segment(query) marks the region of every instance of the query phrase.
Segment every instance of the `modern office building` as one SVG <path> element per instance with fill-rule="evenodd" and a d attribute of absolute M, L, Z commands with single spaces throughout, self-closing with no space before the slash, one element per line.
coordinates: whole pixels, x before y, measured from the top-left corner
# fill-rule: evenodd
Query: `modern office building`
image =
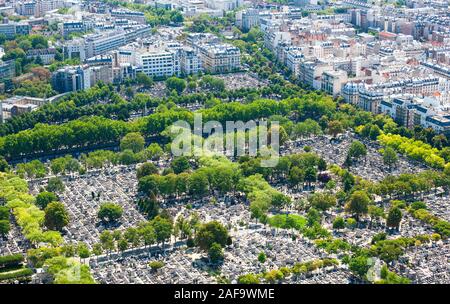
<path fill-rule="evenodd" d="M 61 93 L 69 92 L 73 91 L 84 90 L 90 88 L 90 79 L 89 68 L 81 66 L 68 66 L 63 68 L 62 68 L 53 73 L 51 81 L 53 89 Z"/>
<path fill-rule="evenodd" d="M 145 24 L 146 22 L 145 16 L 143 12 L 134 11 L 121 9 L 116 9 L 118 10 L 112 10 L 110 13 L 111 17 L 118 19 L 125 19 L 135 21 L 142 24 Z"/>
<path fill-rule="evenodd" d="M 15 75 L 15 62 L 14 60 L 2 61 L 0 59 L 0 80 L 9 79 L 13 78 Z"/>
<path fill-rule="evenodd" d="M 142 72 L 149 76 L 156 77 L 167 77 L 175 75 L 179 76 L 181 72 L 180 67 L 180 63 L 179 59 L 177 55 L 177 51 L 172 50 L 168 50 L 161 48 L 148 48 L 148 49 L 137 52 L 136 56 L 137 66 L 140 67 Z"/>
<path fill-rule="evenodd" d="M 29 35 L 31 28 L 31 27 L 28 23 L 20 22 L 12 22 L 4 24 L 0 24 L 0 34 L 4 34 L 7 38 L 12 38 L 16 35 Z"/>
<path fill-rule="evenodd" d="M 103 54 L 110 51 L 117 49 L 121 46 L 126 44 L 125 36 L 125 32 L 113 32 L 105 35 L 101 34 L 96 34 L 90 35 L 86 37 L 84 42 L 85 44 L 85 48 L 86 58 L 88 58 Z"/>

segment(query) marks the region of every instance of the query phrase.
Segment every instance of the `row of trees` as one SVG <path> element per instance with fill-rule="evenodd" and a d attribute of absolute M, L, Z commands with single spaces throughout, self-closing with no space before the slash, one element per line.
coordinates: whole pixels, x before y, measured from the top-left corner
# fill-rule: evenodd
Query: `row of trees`
<path fill-rule="evenodd" d="M 418 140 L 410 139 L 401 136 L 397 134 L 393 135 L 391 134 L 382 134 L 377 138 L 383 146 L 388 146 L 409 157 L 409 158 L 423 162 L 432 168 L 443 169 L 445 165 L 445 159 L 440 156 L 439 150 L 430 146 L 430 145 Z"/>
<path fill-rule="evenodd" d="M 97 255 L 104 253 L 102 252 L 110 253 L 116 249 L 122 252 L 127 249 L 141 246 L 142 245 L 147 246 L 161 243 L 163 248 L 165 243 L 169 240 L 172 235 L 181 239 L 187 239 L 187 246 L 198 246 L 200 250 L 207 252 L 210 257 L 212 262 L 218 262 L 223 256 L 223 248 L 227 245 L 231 244 L 231 239 L 226 228 L 219 221 L 212 221 L 207 223 L 201 224 L 197 214 L 193 213 L 190 218 L 185 218 L 180 216 L 174 221 L 165 213 L 155 217 L 150 221 L 141 223 L 136 227 L 127 228 L 123 233 L 119 230 L 112 231 L 106 230 L 101 233 L 100 238 L 100 243 L 94 245 L 93 253 Z"/>
<path fill-rule="evenodd" d="M 10 217 L 9 208 L 8 208 L 4 206 L 0 206 L 0 237 L 3 238 L 9 233 L 10 228 L 10 224 L 9 217 Z"/>
<path fill-rule="evenodd" d="M 165 171 L 163 175 L 159 175 L 157 170 L 152 164 L 148 163 L 143 164 L 138 170 L 139 184 L 139 189 L 153 200 L 158 196 L 174 198 L 187 194 L 197 197 L 201 197 L 214 192 L 223 193 L 236 190 L 241 174 L 237 164 L 231 162 L 225 158 L 211 159 L 204 158 L 200 159 L 200 168 L 191 172 L 188 160 L 184 157 L 180 157 L 175 159 L 172 163 L 170 171 Z"/>
<path fill-rule="evenodd" d="M 49 125 L 37 124 L 34 128 L 5 136 L 0 138 L 0 152 L 7 157 L 22 155 L 27 155 L 40 152 L 45 153 L 70 148 L 79 148 L 117 142 L 122 136 L 131 131 L 140 131 L 149 136 L 163 131 L 175 121 L 184 120 L 193 123 L 193 113 L 186 110 L 176 108 L 156 113 L 142 119 L 127 123 L 98 117 L 92 117 L 79 119 L 60 125 Z M 209 109 L 200 110 L 206 120 L 217 120 L 221 122 L 242 120 L 246 121 L 270 116 L 276 114 L 286 115 L 292 111 L 298 112 L 301 119 L 317 119 L 328 113 L 332 113 L 335 109 L 335 105 L 331 99 L 312 93 L 301 98 L 290 99 L 278 102 L 271 100 L 258 100 L 246 105 L 235 103 L 221 104 Z"/>
<path fill-rule="evenodd" d="M 330 258 L 326 258 L 299 263 L 297 263 L 291 267 L 282 267 L 278 269 L 273 269 L 269 271 L 259 274 L 250 273 L 242 275 L 238 277 L 238 284 L 259 284 L 263 280 L 267 283 L 273 284 L 282 282 L 285 278 L 291 275 L 298 276 L 302 276 L 322 268 L 327 267 L 339 265 L 338 260 Z"/>
<path fill-rule="evenodd" d="M 31 128 L 38 123 L 61 123 L 65 121 L 77 119 L 83 116 L 87 116 L 94 115 L 108 117 L 113 117 L 125 112 L 128 118 L 130 111 L 136 111 L 145 107 L 152 107 L 158 104 L 156 101 L 148 97 L 145 98 L 141 95 L 136 96 L 132 103 L 127 104 L 114 90 L 113 84 L 105 85 L 99 82 L 97 85 L 87 90 L 74 92 L 54 103 L 48 103 L 33 112 L 24 113 L 18 116 L 13 117 L 0 126 L 0 135 L 3 136 Z M 42 68 L 34 68 L 36 70 Z"/>
<path fill-rule="evenodd" d="M 90 117 L 72 121 L 62 125 L 53 125 L 37 124 L 34 128 L 0 138 L 0 153 L 7 158 L 12 156 L 17 157 L 21 155 L 31 155 L 37 153 L 48 153 L 55 152 L 62 149 L 90 147 L 102 144 L 115 143 L 126 134 L 132 131 L 133 125 L 120 121 L 115 121 L 98 117 Z"/>
<path fill-rule="evenodd" d="M 391 199 L 401 199 L 408 198 L 414 200 L 419 194 L 428 192 L 437 187 L 443 187 L 447 190 L 450 183 L 448 174 L 436 171 L 423 171 L 415 174 L 401 174 L 397 176 L 388 176 L 381 181 L 369 187 L 371 192 L 385 196 Z"/>
<path fill-rule="evenodd" d="M 2 176 L 0 190 L 6 198 L 6 206 L 9 214 L 10 208 L 15 217 L 16 221 L 25 237 L 27 239 L 33 244 L 46 243 L 53 245 L 57 245 L 62 242 L 62 238 L 59 232 L 52 230 L 44 231 L 42 225 L 45 222 L 46 212 L 38 208 L 35 204 L 35 198 L 28 194 L 28 187 L 25 181 L 11 174 Z M 51 203 L 45 208 L 53 209 L 48 207 L 53 203 Z"/>
<path fill-rule="evenodd" d="M 120 164 L 128 165 L 149 160 L 158 160 L 164 154 L 164 150 L 156 143 L 151 144 L 143 150 L 135 145 L 142 145 L 136 142 L 130 144 L 139 151 L 135 153 L 125 145 L 126 141 L 122 140 L 122 146 L 124 150 L 121 152 L 115 152 L 108 150 L 98 150 L 85 154 L 81 154 L 78 160 L 70 155 L 53 159 L 49 163 L 45 164 L 38 160 L 34 160 L 27 163 L 19 163 L 15 169 L 16 174 L 23 178 L 42 178 L 46 176 L 50 173 L 54 175 L 62 175 L 75 173 L 84 174 L 89 169 L 99 169 L 111 164 L 113 165 Z M 10 167 L 5 167 L 4 171 L 8 171 Z M 130 138 L 126 136 L 122 139 Z"/>
<path fill-rule="evenodd" d="M 215 90 L 192 94 L 172 95 L 167 98 L 153 98 L 148 95 L 138 93 L 134 95 L 130 101 L 126 102 L 116 91 L 112 84 L 104 84 L 100 82 L 90 89 L 81 91 L 74 92 L 54 103 L 47 104 L 39 108 L 38 110 L 13 117 L 0 126 L 0 136 L 14 133 L 31 128 L 38 123 L 60 123 L 70 120 L 78 119 L 83 116 L 100 116 L 108 118 L 127 119 L 133 113 L 145 112 L 143 110 L 154 108 L 161 104 L 173 104 L 182 105 L 191 104 L 197 102 L 207 104 L 211 99 L 219 98 L 223 101 L 232 101 L 245 99 L 252 101 L 258 98 L 271 96 L 273 94 L 281 95 L 284 97 L 298 96 L 297 92 L 283 88 L 279 86 L 266 86 L 260 89 L 250 88 L 243 88 L 231 91 Z M 36 77 L 42 78 L 42 68 L 31 68 L 32 72 L 36 71 Z M 148 81 L 138 79 L 137 82 L 148 86 Z M 205 82 L 205 87 L 210 87 L 209 82 Z M 51 77 L 44 75 L 44 79 Z"/>
<path fill-rule="evenodd" d="M 450 237 L 450 222 L 442 219 L 432 214 L 427 210 L 425 205 L 415 204 L 417 205 L 411 205 L 408 210 L 412 215 L 413 217 L 418 219 L 432 226 L 436 233 L 440 234 L 444 238 Z"/>

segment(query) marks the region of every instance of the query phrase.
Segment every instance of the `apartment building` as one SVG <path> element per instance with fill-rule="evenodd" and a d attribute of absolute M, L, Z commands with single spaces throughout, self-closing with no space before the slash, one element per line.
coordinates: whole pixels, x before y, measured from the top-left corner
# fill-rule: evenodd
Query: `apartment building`
<path fill-rule="evenodd" d="M 203 44 L 198 46 L 199 52 L 201 59 L 201 64 L 203 69 L 211 73 L 224 73 L 236 71 L 241 68 L 241 54 L 239 48 L 233 46 L 229 44 Z"/>
<path fill-rule="evenodd" d="M 291 48 L 290 50 L 286 52 L 285 62 L 287 67 L 291 71 L 293 75 L 298 76 L 300 73 L 300 66 L 304 57 L 303 53 L 297 48 Z"/>
<path fill-rule="evenodd" d="M 65 59 L 69 59 L 78 58 L 82 63 L 86 58 L 86 49 L 84 40 L 80 38 L 81 39 L 74 39 L 66 43 L 63 48 L 64 56 Z"/>
<path fill-rule="evenodd" d="M 109 51 L 114 50 L 126 44 L 125 39 L 125 35 L 123 32 L 117 33 L 113 32 L 108 35 L 97 34 L 86 37 L 84 42 L 85 42 L 86 57 L 88 58 L 103 54 Z"/>
<path fill-rule="evenodd" d="M 64 47 L 64 52 L 67 58 L 79 57 L 82 62 L 87 58 L 89 58 L 104 54 L 111 51 L 116 50 L 120 47 L 132 42 L 138 38 L 146 37 L 150 32 L 151 26 L 139 25 L 127 30 L 115 30 L 104 33 L 100 33 L 86 35 L 83 39 L 75 39 L 67 42 Z"/>
<path fill-rule="evenodd" d="M 332 97 L 337 97 L 341 92 L 343 85 L 347 82 L 348 78 L 346 72 L 342 70 L 336 70 L 332 71 L 327 71 L 323 72 L 321 82 L 321 89 L 327 93 L 328 94 L 334 96 Z"/>
<path fill-rule="evenodd" d="M 419 125 L 426 128 L 431 128 L 440 133 L 450 133 L 450 116 L 446 108 L 439 101 L 432 97 L 421 98 L 411 94 L 402 94 L 400 95 L 393 95 L 385 98 L 381 103 L 380 112 L 390 116 L 400 125 L 409 128 Z"/>
<path fill-rule="evenodd" d="M 322 75 L 325 71 L 332 71 L 333 67 L 329 64 L 324 62 L 318 61 L 308 61 L 306 60 L 300 64 L 300 69 L 299 78 L 302 82 L 311 87 L 320 91 L 321 87 L 321 83 Z"/>
<path fill-rule="evenodd" d="M 215 9 L 227 12 L 233 10 L 237 8 L 241 5 L 243 1 L 241 0 L 206 0 L 206 6 L 212 9 Z"/>
<path fill-rule="evenodd" d="M 179 59 L 177 55 L 177 51 L 173 50 L 169 50 L 157 48 L 148 48 L 150 49 L 143 50 L 136 53 L 136 61 L 142 72 L 149 76 L 156 77 L 169 77 L 174 75 L 179 76 L 181 72 L 180 67 L 180 63 Z"/>
<path fill-rule="evenodd" d="M 61 33 L 64 37 L 66 37 L 70 35 L 72 33 L 81 33 L 85 31 L 86 29 L 85 25 L 83 21 L 67 21 L 69 22 L 64 22 L 60 24 L 59 25 Z"/>
<path fill-rule="evenodd" d="M 347 82 L 342 88 L 342 90 L 341 94 L 345 102 L 349 103 L 353 105 L 358 105 L 359 103 L 359 93 L 361 86 L 365 85 L 362 83 Z"/>
<path fill-rule="evenodd" d="M 382 92 L 374 90 L 365 85 L 359 88 L 359 99 L 358 103 L 359 107 L 366 111 L 371 112 L 374 114 L 379 114 L 380 112 L 380 104 L 384 97 L 384 95 Z"/>
<path fill-rule="evenodd" d="M 133 21 L 135 21 L 141 24 L 145 24 L 146 22 L 145 16 L 143 12 L 120 9 L 117 10 L 112 10 L 110 13 L 111 17 L 118 19 L 125 19 Z"/>
<path fill-rule="evenodd" d="M 112 83 L 113 81 L 113 72 L 112 65 L 97 65 L 99 66 L 95 66 L 89 67 L 90 86 L 91 85 L 92 86 L 101 81 L 101 82 L 106 83 Z"/>
<path fill-rule="evenodd" d="M 193 48 L 187 47 L 183 47 L 183 48 L 180 53 L 180 61 L 181 73 L 185 75 L 197 74 L 198 73 L 202 70 L 202 64 L 201 59 L 198 55 Z"/>
<path fill-rule="evenodd" d="M 28 60 L 29 59 L 33 59 L 40 58 L 42 64 L 47 65 L 51 63 L 51 62 L 55 60 L 56 51 L 55 48 L 44 48 L 42 49 L 34 49 L 28 50 L 26 54 Z"/>
<path fill-rule="evenodd" d="M 58 9 L 64 7 L 66 1 L 62 0 L 31 0 L 29 1 L 19 1 L 15 2 L 15 10 L 19 15 L 31 17 L 39 17 L 43 16 L 46 12 Z"/>
<path fill-rule="evenodd" d="M 248 9 L 241 12 L 241 27 L 244 31 L 248 31 L 253 27 L 255 27 L 259 25 L 259 17 L 260 17 L 258 9 Z"/>

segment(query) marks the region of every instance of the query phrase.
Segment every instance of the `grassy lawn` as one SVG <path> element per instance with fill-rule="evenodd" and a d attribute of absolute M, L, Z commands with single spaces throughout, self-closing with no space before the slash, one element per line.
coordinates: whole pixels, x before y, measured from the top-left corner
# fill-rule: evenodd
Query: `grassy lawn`
<path fill-rule="evenodd" d="M 277 215 L 271 216 L 268 220 L 268 224 L 273 227 L 289 229 L 293 228 L 299 230 L 301 230 L 306 224 L 306 218 L 302 216 L 294 214 L 279 214 Z"/>

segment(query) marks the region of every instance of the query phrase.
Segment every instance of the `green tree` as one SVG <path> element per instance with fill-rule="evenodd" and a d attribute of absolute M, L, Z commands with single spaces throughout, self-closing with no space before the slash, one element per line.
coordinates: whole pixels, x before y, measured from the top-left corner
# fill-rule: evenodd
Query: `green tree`
<path fill-rule="evenodd" d="M 325 171 L 327 169 L 327 165 L 326 161 L 322 158 L 319 158 L 318 163 L 318 170 L 321 171 Z"/>
<path fill-rule="evenodd" d="M 48 42 L 47 38 L 41 35 L 32 35 L 27 38 L 31 40 L 32 47 L 35 49 L 46 48 L 48 48 Z"/>
<path fill-rule="evenodd" d="M 203 89 L 217 92 L 221 92 L 225 90 L 225 84 L 224 80 L 219 78 L 208 75 L 204 75 L 206 76 L 203 76 L 200 82 L 200 87 Z"/>
<path fill-rule="evenodd" d="M 97 243 L 93 245 L 92 253 L 97 256 L 102 254 L 103 253 L 103 249 L 101 244 L 99 243 Z"/>
<path fill-rule="evenodd" d="M 343 132 L 343 130 L 344 130 L 341 122 L 336 120 L 335 120 L 328 122 L 328 133 L 334 137 L 335 137 L 339 134 Z"/>
<path fill-rule="evenodd" d="M 136 174 L 138 179 L 143 178 L 141 177 L 147 176 L 153 174 L 157 174 L 158 172 L 158 170 L 154 164 L 150 162 L 147 162 L 143 164 L 137 169 L 137 173 Z"/>
<path fill-rule="evenodd" d="M 147 222 L 139 225 L 138 230 L 140 237 L 143 241 L 144 245 L 147 246 L 152 245 L 156 240 L 156 236 L 155 231 L 151 223 Z"/>
<path fill-rule="evenodd" d="M 117 245 L 120 252 L 121 250 L 122 254 L 128 247 L 128 243 L 126 239 L 125 238 L 121 238 L 118 242 Z"/>
<path fill-rule="evenodd" d="M 307 217 L 307 225 L 310 227 L 314 226 L 316 224 L 320 224 L 321 220 L 321 216 L 320 212 L 316 209 L 315 208 L 311 208 L 308 210 Z"/>
<path fill-rule="evenodd" d="M 356 158 L 356 159 L 367 155 L 367 149 L 365 145 L 359 141 L 355 140 L 356 141 L 353 141 L 349 148 L 348 155 L 352 158 Z"/>
<path fill-rule="evenodd" d="M 45 209 L 44 223 L 47 228 L 51 230 L 61 231 L 63 227 L 65 227 L 69 222 L 69 215 L 65 208 L 63 204 L 59 202 L 50 202 Z"/>
<path fill-rule="evenodd" d="M 141 239 L 138 228 L 130 227 L 128 228 L 127 228 L 124 234 L 124 238 L 126 239 L 128 243 L 134 247 L 138 247 L 140 244 Z"/>
<path fill-rule="evenodd" d="M 88 258 L 91 254 L 88 247 L 87 247 L 86 243 L 82 242 L 80 242 L 77 246 L 77 250 L 78 256 L 82 259 Z"/>
<path fill-rule="evenodd" d="M 151 174 L 140 178 L 139 181 L 138 185 L 138 189 L 139 191 L 144 193 L 150 197 L 155 196 L 159 194 L 159 189 L 160 181 L 161 177 L 159 175 L 155 174 Z M 142 201 L 146 204 L 147 202 Z"/>
<path fill-rule="evenodd" d="M 197 170 L 189 176 L 189 183 L 188 187 L 191 194 L 197 197 L 200 197 L 208 193 L 208 184 L 209 186 L 208 178 L 205 172 Z"/>
<path fill-rule="evenodd" d="M 346 207 L 348 212 L 349 212 L 355 215 L 356 220 L 359 221 L 359 217 L 364 214 L 367 214 L 368 210 L 368 206 L 370 201 L 370 199 L 368 195 L 365 191 L 359 190 L 354 192 L 353 192 L 350 197 Z"/>
<path fill-rule="evenodd" d="M 398 159 L 397 153 L 396 153 L 394 149 L 390 147 L 386 147 L 384 150 L 383 155 L 383 160 L 384 164 L 388 166 L 390 172 L 392 170 L 392 166 L 393 166 L 397 163 Z"/>
<path fill-rule="evenodd" d="M 317 169 L 313 167 L 308 167 L 305 169 L 305 173 L 304 178 L 306 183 L 307 182 L 309 187 L 311 187 L 311 184 L 315 182 L 316 182 L 317 178 Z"/>
<path fill-rule="evenodd" d="M 3 237 L 4 237 L 9 233 L 10 229 L 10 224 L 9 220 L 0 220 L 0 236 Z"/>
<path fill-rule="evenodd" d="M 106 222 L 112 222 L 116 221 L 122 216 L 123 212 L 123 208 L 119 205 L 114 203 L 107 202 L 100 204 L 100 208 L 98 212 L 98 217 L 101 221 Z"/>
<path fill-rule="evenodd" d="M 169 92 L 176 91 L 178 94 L 179 95 L 185 90 L 186 86 L 186 81 L 177 77 L 173 76 L 173 77 L 168 78 L 165 83 L 166 83 L 166 87 Z"/>
<path fill-rule="evenodd" d="M 349 265 L 349 269 L 358 276 L 363 279 L 365 279 L 366 275 L 369 270 L 371 266 L 370 259 L 364 255 L 360 255 L 350 259 Z"/>
<path fill-rule="evenodd" d="M 8 162 L 4 159 L 5 158 L 0 156 L 0 172 L 5 172 L 9 171 L 10 168 Z"/>
<path fill-rule="evenodd" d="M 163 267 L 164 267 L 165 263 L 162 261 L 153 261 L 149 263 L 150 268 L 155 272 L 159 269 Z"/>
<path fill-rule="evenodd" d="M 258 275 L 250 273 L 248 274 L 242 275 L 238 277 L 238 283 L 241 284 L 258 284 L 260 283 L 260 279 L 259 279 Z"/>
<path fill-rule="evenodd" d="M 381 132 L 380 128 L 376 125 L 372 125 L 370 129 L 369 135 L 370 139 L 374 140 L 378 139 L 377 138 L 381 133 Z"/>
<path fill-rule="evenodd" d="M 166 240 L 167 241 L 170 237 L 172 233 L 173 229 L 173 223 L 168 219 L 164 218 L 159 215 L 158 214 L 151 222 L 155 232 L 157 242 L 162 242 L 162 243 L 163 248 Z"/>
<path fill-rule="evenodd" d="M 51 160 L 50 168 L 51 168 L 52 173 L 56 175 L 64 172 L 65 168 L 66 160 L 64 157 L 59 157 L 61 158 L 58 158 Z"/>
<path fill-rule="evenodd" d="M 338 216 L 338 218 L 337 216 L 333 222 L 333 229 L 344 229 L 345 227 L 345 222 L 343 218 Z"/>
<path fill-rule="evenodd" d="M 386 225 L 389 227 L 393 228 L 398 229 L 402 218 L 402 214 L 401 210 L 397 207 L 394 207 L 389 210 L 388 216 L 386 221 Z"/>
<path fill-rule="evenodd" d="M 146 88 L 150 88 L 152 87 L 154 83 L 152 78 L 145 74 L 146 73 L 139 72 L 138 74 L 137 72 L 136 79 L 137 83 L 141 85 Z"/>
<path fill-rule="evenodd" d="M 213 243 L 210 247 L 208 251 L 208 255 L 210 260 L 212 263 L 216 263 L 222 260 L 223 260 L 224 256 L 223 250 L 221 245 L 217 243 Z"/>
<path fill-rule="evenodd" d="M 60 178 L 56 177 L 52 177 L 50 178 L 49 178 L 47 187 L 46 188 L 48 192 L 52 192 L 59 193 L 63 192 L 65 189 L 65 188 L 64 184 Z"/>
<path fill-rule="evenodd" d="M 171 167 L 173 170 L 175 174 L 179 174 L 190 169 L 191 169 L 191 167 L 189 163 L 189 159 L 188 158 L 184 156 L 180 156 L 173 159 L 171 163 Z"/>
<path fill-rule="evenodd" d="M 158 160 L 164 153 L 163 149 L 156 143 L 151 143 L 147 148 L 145 151 L 146 154 L 148 159 L 153 160 Z"/>
<path fill-rule="evenodd" d="M 218 221 L 212 221 L 202 225 L 197 232 L 195 238 L 196 243 L 201 249 L 206 251 L 210 248 L 213 243 L 216 243 L 223 247 L 225 247 L 227 243 L 228 233 L 227 229 Z"/>
<path fill-rule="evenodd" d="M 70 172 L 75 172 L 80 171 L 81 167 L 80 163 L 77 160 L 70 157 L 67 161 L 65 165 L 65 171 Z"/>
<path fill-rule="evenodd" d="M 311 206 L 317 209 L 324 211 L 336 205 L 336 198 L 333 194 L 324 192 L 317 192 L 308 197 L 308 201 L 310 202 Z"/>
<path fill-rule="evenodd" d="M 9 220 L 10 215 L 10 211 L 8 207 L 4 206 L 0 206 L 0 220 Z"/>
<path fill-rule="evenodd" d="M 145 140 L 143 136 L 139 133 L 137 132 L 133 132 L 127 134 L 122 138 L 120 143 L 120 147 L 122 151 L 129 150 L 133 151 L 133 153 L 137 153 L 143 150 L 145 145 Z"/>
<path fill-rule="evenodd" d="M 293 166 L 289 172 L 288 180 L 294 187 L 298 187 L 299 184 L 303 182 L 304 182 L 305 176 L 305 171 L 302 169 L 296 166 Z"/>
<path fill-rule="evenodd" d="M 261 263 L 265 263 L 266 259 L 266 254 L 264 252 L 260 252 L 258 256 L 258 261 Z"/>
<path fill-rule="evenodd" d="M 104 250 L 110 253 L 110 252 L 114 250 L 115 246 L 115 244 L 113 236 L 110 230 L 104 230 L 100 235 L 100 240 L 103 250 Z"/>
<path fill-rule="evenodd" d="M 346 171 L 343 176 L 342 179 L 342 181 L 344 189 L 345 192 L 349 192 L 353 187 L 355 184 L 355 179 L 353 175 Z"/>
<path fill-rule="evenodd" d="M 46 191 L 42 191 L 44 192 L 40 192 L 36 197 L 36 205 L 41 209 L 45 209 L 49 203 L 58 201 L 58 197 L 54 193 Z"/>

